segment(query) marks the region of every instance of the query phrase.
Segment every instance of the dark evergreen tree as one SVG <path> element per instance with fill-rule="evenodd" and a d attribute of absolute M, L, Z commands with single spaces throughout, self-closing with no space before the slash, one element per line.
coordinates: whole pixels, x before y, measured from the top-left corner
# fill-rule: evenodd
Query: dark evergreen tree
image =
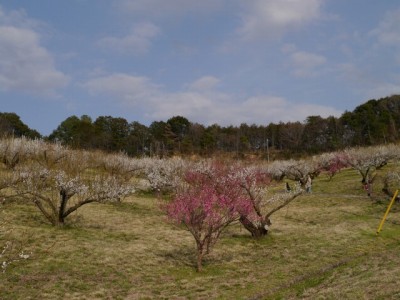
<path fill-rule="evenodd" d="M 18 137 L 24 136 L 28 138 L 40 138 L 41 136 L 39 132 L 33 129 L 29 128 L 26 124 L 22 122 L 19 116 L 15 113 L 0 113 L 0 136 L 8 136 L 12 135 Z"/>

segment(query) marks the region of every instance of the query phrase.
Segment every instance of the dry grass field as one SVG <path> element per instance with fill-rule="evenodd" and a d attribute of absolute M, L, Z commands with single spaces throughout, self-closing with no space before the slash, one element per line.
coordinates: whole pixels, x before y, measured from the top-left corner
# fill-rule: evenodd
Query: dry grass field
<path fill-rule="evenodd" d="M 13 240 L 15 246 L 21 244 L 24 250 L 32 255 L 28 259 L 11 264 L 5 273 L 0 273 L 0 299 L 400 299 L 400 293 L 400 203 L 394 205 L 380 235 L 375 233 L 389 200 L 378 192 L 380 188 L 377 181 L 372 201 L 361 188 L 360 178 L 353 170 L 344 170 L 330 181 L 322 175 L 314 181 L 313 194 L 305 194 L 272 216 L 272 226 L 268 237 L 255 241 L 237 223 L 227 229 L 211 254 L 205 258 L 204 273 L 195 272 L 195 243 L 191 235 L 186 231 L 166 222 L 165 217 L 159 210 L 157 198 L 149 194 L 138 194 L 116 204 L 90 204 L 82 207 L 68 221 L 66 228 L 57 228 L 50 226 L 34 206 L 16 200 L 1 206 L 1 220 L 5 221 L 8 232 L 0 238 L 0 246 L 6 237 Z"/>

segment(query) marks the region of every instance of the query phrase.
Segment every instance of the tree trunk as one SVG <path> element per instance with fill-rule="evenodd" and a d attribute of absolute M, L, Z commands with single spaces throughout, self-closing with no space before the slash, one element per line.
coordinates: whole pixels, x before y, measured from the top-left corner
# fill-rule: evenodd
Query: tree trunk
<path fill-rule="evenodd" d="M 202 265 L 203 253 L 198 253 L 197 260 L 197 272 L 202 272 Z"/>
<path fill-rule="evenodd" d="M 58 225 L 57 224 L 57 219 L 52 215 L 47 212 L 40 200 L 34 199 L 36 200 L 33 200 L 34 203 L 39 209 L 50 223 L 54 226 Z"/>
<path fill-rule="evenodd" d="M 256 238 L 260 238 L 268 234 L 268 231 L 267 222 L 262 221 L 260 225 L 256 225 L 252 222 L 247 219 L 246 217 L 242 216 L 241 216 L 239 220 L 246 230 L 247 230 L 251 233 L 252 237 Z"/>
<path fill-rule="evenodd" d="M 202 262 L 204 254 L 204 249 L 202 248 L 204 248 L 202 244 L 198 244 L 197 247 L 197 272 L 202 272 Z"/>
<path fill-rule="evenodd" d="M 56 224 L 60 226 L 64 225 L 64 211 L 65 211 L 68 199 L 67 193 L 64 191 L 60 191 L 60 203 L 58 215 L 58 224 Z"/>

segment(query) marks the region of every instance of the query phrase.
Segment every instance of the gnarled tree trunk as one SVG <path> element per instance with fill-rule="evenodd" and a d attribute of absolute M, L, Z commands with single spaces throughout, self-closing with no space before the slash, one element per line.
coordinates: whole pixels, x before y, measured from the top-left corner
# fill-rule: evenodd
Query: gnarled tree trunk
<path fill-rule="evenodd" d="M 249 220 L 244 216 L 241 216 L 239 220 L 246 230 L 248 230 L 254 238 L 260 238 L 268 234 L 268 228 L 271 223 L 269 219 L 266 220 L 268 221 L 263 221 L 259 224 L 255 224 Z"/>

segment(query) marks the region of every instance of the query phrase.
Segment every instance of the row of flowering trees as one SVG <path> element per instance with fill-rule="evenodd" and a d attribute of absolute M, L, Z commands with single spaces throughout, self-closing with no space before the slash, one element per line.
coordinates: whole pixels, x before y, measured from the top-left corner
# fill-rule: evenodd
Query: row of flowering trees
<path fill-rule="evenodd" d="M 147 185 L 143 188 L 150 188 L 159 195 L 168 192 L 172 197 L 172 201 L 164 203 L 163 208 L 170 221 L 183 225 L 193 236 L 196 242 L 197 256 L 197 270 L 201 270 L 203 257 L 209 252 L 218 240 L 223 230 L 233 222 L 238 222 L 255 238 L 260 238 L 268 233 L 272 215 L 301 195 L 308 177 L 314 178 L 324 171 L 331 178 L 343 168 L 350 167 L 358 171 L 362 182 L 370 180 L 374 171 L 399 158 L 400 152 L 395 145 L 365 148 L 354 148 L 338 152 L 324 154 L 301 160 L 274 161 L 270 163 L 246 164 L 242 162 L 219 162 L 215 160 L 206 160 L 194 161 L 177 158 L 162 159 L 148 158 L 135 159 L 123 154 L 106 154 L 101 152 L 72 150 L 60 144 L 22 138 L 10 138 L 0 140 L 0 198 L 3 202 L 12 197 L 19 197 L 35 205 L 47 220 L 54 226 L 64 225 L 67 217 L 84 205 L 95 202 L 120 201 L 144 185 L 138 185 L 139 179 L 146 179 Z M 275 181 L 292 180 L 296 185 L 288 192 L 272 192 L 270 187 Z M 386 182 L 386 191 L 390 195 L 400 178 L 399 173 L 391 173 Z"/>
<path fill-rule="evenodd" d="M 270 164 L 262 164 L 255 166 L 248 166 L 238 163 L 223 164 L 213 161 L 203 161 L 198 164 L 192 165 L 184 173 L 179 167 L 181 181 L 165 180 L 169 183 L 175 182 L 180 183 L 175 186 L 175 197 L 164 207 L 169 219 L 185 227 L 195 239 L 197 252 L 197 270 L 201 272 L 203 257 L 208 253 L 218 240 L 223 230 L 232 222 L 239 221 L 255 238 L 259 238 L 267 234 L 271 223 L 270 216 L 287 205 L 302 194 L 308 177 L 316 177 L 323 172 L 327 174 L 331 180 L 341 169 L 350 167 L 358 171 L 363 183 L 369 180 L 369 176 L 375 171 L 386 165 L 391 161 L 398 161 L 400 157 L 400 152 L 395 145 L 365 148 L 355 148 L 333 153 L 329 153 L 302 160 L 275 161 Z M 268 187 L 270 187 L 273 180 L 280 181 L 286 178 L 295 182 L 295 188 L 285 193 L 268 193 Z M 385 178 L 385 186 L 388 194 L 392 193 L 393 186 L 400 186 L 400 172 L 390 172 Z M 171 188 L 171 184 L 165 187 Z"/>

